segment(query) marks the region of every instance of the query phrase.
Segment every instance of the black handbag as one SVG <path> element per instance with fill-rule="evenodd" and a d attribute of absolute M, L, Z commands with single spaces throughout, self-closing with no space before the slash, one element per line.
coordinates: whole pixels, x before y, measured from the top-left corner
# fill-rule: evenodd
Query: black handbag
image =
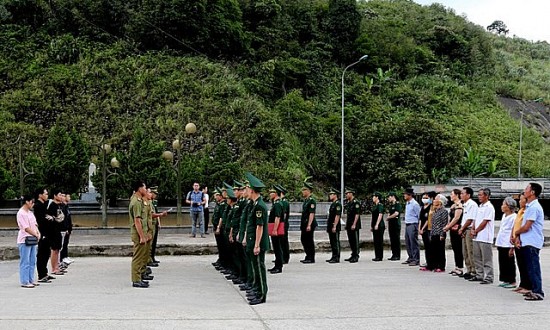
<path fill-rule="evenodd" d="M 25 239 L 25 245 L 30 246 L 37 245 L 38 243 L 38 238 L 34 236 L 26 236 Z"/>

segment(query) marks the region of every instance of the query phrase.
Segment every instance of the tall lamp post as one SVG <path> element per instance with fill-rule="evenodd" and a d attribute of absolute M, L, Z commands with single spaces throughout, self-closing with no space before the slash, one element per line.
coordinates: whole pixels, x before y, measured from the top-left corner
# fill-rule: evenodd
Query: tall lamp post
<path fill-rule="evenodd" d="M 110 170 L 106 163 L 106 155 L 110 153 L 112 149 L 110 144 L 104 144 L 99 148 L 101 148 L 102 162 L 102 191 L 101 195 L 102 201 L 102 227 L 105 228 L 108 226 L 107 215 L 107 211 L 108 207 L 107 202 L 107 182 L 108 178 L 114 175 L 117 175 L 117 173 Z M 110 167 L 116 170 L 116 169 L 120 167 L 120 162 L 114 156 L 110 161 Z"/>
<path fill-rule="evenodd" d="M 162 157 L 166 160 L 172 162 L 173 167 L 176 173 L 176 180 L 177 188 L 176 186 L 177 202 L 177 225 L 179 226 L 183 225 L 182 217 L 181 186 L 181 172 L 179 167 L 181 151 L 183 147 L 183 143 L 177 137 L 172 143 L 172 148 L 174 151 L 174 153 L 170 151 L 163 151 Z M 192 136 L 196 131 L 196 125 L 193 123 L 188 123 L 185 127 L 185 131 L 190 137 L 192 140 Z M 188 142 L 191 143 L 191 141 Z"/>
<path fill-rule="evenodd" d="M 341 195 L 340 197 L 342 206 L 344 203 L 344 146 L 344 120 L 345 116 L 344 112 L 345 100 L 344 102 L 345 96 L 344 97 L 345 83 L 344 81 L 345 73 L 348 69 L 366 59 L 367 59 L 368 55 L 363 55 L 359 60 L 347 66 L 343 71 L 341 79 L 341 167 L 340 176 L 341 174 L 340 183 Z"/>
<path fill-rule="evenodd" d="M 16 140 L 13 144 L 17 144 L 18 146 L 18 162 L 19 180 L 20 196 L 24 196 L 24 182 L 26 177 L 35 174 L 31 168 L 31 172 L 25 167 L 23 158 L 22 141 L 21 135 L 19 135 Z"/>

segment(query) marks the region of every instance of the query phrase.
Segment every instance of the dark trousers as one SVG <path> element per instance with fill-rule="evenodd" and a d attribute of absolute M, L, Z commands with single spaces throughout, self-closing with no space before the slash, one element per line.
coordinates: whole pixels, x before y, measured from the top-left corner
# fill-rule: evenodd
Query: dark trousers
<path fill-rule="evenodd" d="M 267 274 L 265 264 L 265 251 L 261 250 L 257 256 L 252 253 L 253 257 L 254 281 L 254 287 L 256 290 L 260 299 L 264 299 L 265 301 L 268 289 L 267 284 Z"/>
<path fill-rule="evenodd" d="M 375 256 L 376 259 L 383 259 L 383 236 L 385 229 L 386 228 L 380 228 L 382 229 L 375 230 L 373 229 L 372 233 L 373 237 L 373 241 Z"/>
<path fill-rule="evenodd" d="M 239 278 L 244 281 L 246 282 L 247 281 L 248 273 L 247 257 L 245 249 L 241 242 L 237 242 L 238 246 L 236 247 L 237 251 L 237 254 L 240 261 L 240 265 Z"/>
<path fill-rule="evenodd" d="M 452 248 L 454 253 L 455 267 L 461 269 L 464 267 L 464 262 L 462 246 L 462 237 L 458 234 L 458 230 L 450 230 L 450 239 Z"/>
<path fill-rule="evenodd" d="M 204 221 L 204 225 L 205 233 L 208 233 L 209 227 L 209 208 L 205 208 L 203 209 Z"/>
<path fill-rule="evenodd" d="M 226 268 L 232 270 L 232 265 L 230 261 L 230 256 L 231 258 L 229 243 L 228 238 L 225 234 L 225 233 L 221 232 L 218 236 L 219 236 L 220 244 L 220 262 L 224 268 Z"/>
<path fill-rule="evenodd" d="M 516 283 L 516 269 L 514 257 L 509 255 L 510 248 L 504 247 L 497 247 L 498 252 L 499 272 L 499 281 L 507 283 Z"/>
<path fill-rule="evenodd" d="M 529 290 L 533 289 L 532 288 L 532 284 L 527 271 L 526 264 L 524 260 L 523 252 L 521 249 L 515 248 L 515 253 L 519 272 L 520 276 L 520 287 Z"/>
<path fill-rule="evenodd" d="M 401 251 L 401 244 L 400 240 L 401 226 L 397 219 L 390 219 L 388 222 L 388 228 L 391 248 L 392 254 L 392 258 L 395 258 L 400 259 Z"/>
<path fill-rule="evenodd" d="M 430 245 L 431 236 L 429 230 L 425 230 L 422 235 L 422 239 L 424 247 L 425 256 L 426 264 L 428 269 L 434 269 L 433 266 L 433 260 L 431 256 Z"/>
<path fill-rule="evenodd" d="M 217 261 L 221 263 L 222 257 L 222 246 L 223 244 L 221 239 L 221 235 L 216 234 L 214 235 L 217 247 L 218 253 L 218 259 Z M 215 230 L 214 231 L 215 233 Z"/>
<path fill-rule="evenodd" d="M 63 259 L 64 259 L 68 257 L 68 246 L 70 238 L 71 233 L 67 231 L 63 237 L 63 241 L 62 248 L 60 252 L 60 260 L 63 261 Z"/>
<path fill-rule="evenodd" d="M 271 236 L 272 244 L 273 251 L 275 256 L 275 268 L 280 269 L 284 268 L 283 267 L 283 253 L 282 246 L 281 241 L 282 243 L 283 236 Z"/>
<path fill-rule="evenodd" d="M 233 271 L 234 269 L 234 274 L 239 277 L 242 277 L 243 274 L 241 272 L 242 270 L 241 259 L 239 255 L 239 251 L 242 244 L 234 240 L 233 243 L 230 243 L 230 258 Z"/>
<path fill-rule="evenodd" d="M 407 261 L 411 262 L 418 263 L 420 258 L 419 255 L 418 229 L 418 223 L 412 223 L 410 224 L 406 224 L 405 233 L 405 238 L 408 256 Z"/>
<path fill-rule="evenodd" d="M 331 247 L 332 254 L 332 258 L 331 259 L 339 261 L 340 259 L 340 232 L 338 231 L 334 233 L 331 231 L 329 231 L 328 234 Z"/>
<path fill-rule="evenodd" d="M 353 230 L 347 229 L 349 230 L 346 230 L 351 251 L 351 257 L 354 258 L 358 258 L 360 253 L 359 244 L 359 236 L 360 232 L 359 229 Z"/>
<path fill-rule="evenodd" d="M 254 258 L 253 247 L 249 247 L 248 245 L 245 249 L 246 260 L 247 272 L 247 284 L 248 284 L 253 287 L 255 286 L 255 280 L 256 276 L 255 275 Z M 250 244 L 250 242 L 248 243 L 247 244 Z"/>
<path fill-rule="evenodd" d="M 285 223 L 285 232 L 284 237 L 283 237 L 281 242 L 283 254 L 283 260 L 285 264 L 289 262 L 290 253 L 289 248 L 288 228 L 288 223 Z"/>
<path fill-rule="evenodd" d="M 532 292 L 540 296 L 544 297 L 544 293 L 542 289 L 542 282 L 540 262 L 539 255 L 540 249 L 530 246 L 522 246 L 521 249 L 523 251 L 523 255 L 528 275 L 531 281 L 532 285 Z"/>
<path fill-rule="evenodd" d="M 301 231 L 301 242 L 303 246 L 304 251 L 306 255 L 304 260 L 308 260 L 315 261 L 315 254 L 314 233 L 314 229 L 312 228 L 309 232 L 305 229 Z"/>
<path fill-rule="evenodd" d="M 37 259 L 36 263 L 38 275 L 38 279 L 42 279 L 48 275 L 48 271 L 47 266 L 51 253 L 50 243 L 48 237 L 42 237 L 39 241 L 38 246 Z"/>
<path fill-rule="evenodd" d="M 445 270 L 446 264 L 445 244 L 445 240 L 441 240 L 441 236 L 431 236 L 429 246 L 430 247 L 429 252 L 431 262 L 427 263 L 429 264 L 428 269 L 436 269 Z"/>
<path fill-rule="evenodd" d="M 159 228 L 158 219 L 156 223 L 155 222 L 153 237 L 151 245 L 151 259 L 153 262 L 157 259 L 155 257 L 156 255 L 156 249 L 158 237 Z"/>

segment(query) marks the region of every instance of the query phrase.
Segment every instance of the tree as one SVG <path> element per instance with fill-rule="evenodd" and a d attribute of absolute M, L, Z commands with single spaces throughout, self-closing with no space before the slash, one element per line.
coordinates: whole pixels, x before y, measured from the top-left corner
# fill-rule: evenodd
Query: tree
<path fill-rule="evenodd" d="M 507 35 L 509 31 L 509 30 L 504 22 L 500 20 L 495 20 L 493 23 L 488 26 L 487 27 L 487 31 L 489 31 L 495 33 L 499 35 Z"/>

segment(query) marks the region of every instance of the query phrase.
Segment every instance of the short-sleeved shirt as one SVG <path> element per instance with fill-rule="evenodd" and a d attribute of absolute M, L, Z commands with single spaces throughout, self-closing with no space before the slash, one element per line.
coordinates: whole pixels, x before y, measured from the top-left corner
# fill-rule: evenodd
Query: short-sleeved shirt
<path fill-rule="evenodd" d="M 395 203 L 390 203 L 389 207 L 388 208 L 388 213 L 389 215 L 393 215 L 395 212 L 399 212 L 398 213 L 397 217 L 389 219 L 387 220 L 390 222 L 394 222 L 398 225 L 402 224 L 401 223 L 400 217 L 403 210 L 402 207 L 401 203 L 397 202 Z"/>
<path fill-rule="evenodd" d="M 193 212 L 202 212 L 203 210 L 203 206 L 202 204 L 198 206 L 194 206 L 195 203 L 202 203 L 204 197 L 204 193 L 200 190 L 196 192 L 193 190 L 188 193 L 187 198 L 191 203 L 190 210 Z"/>
<path fill-rule="evenodd" d="M 242 213 L 241 215 L 239 233 L 237 240 L 240 243 L 242 243 L 247 230 L 248 225 L 248 221 L 251 205 L 252 207 L 252 201 L 249 199 L 244 199 L 242 203 L 243 207 Z"/>
<path fill-rule="evenodd" d="M 341 231 L 341 222 L 338 218 L 338 222 L 336 219 L 337 216 L 341 218 L 342 208 L 341 204 L 339 200 L 335 200 L 337 201 L 332 202 L 329 209 L 329 213 L 327 221 L 327 232 L 331 233 L 335 223 L 336 221 L 336 230 L 337 232 Z"/>
<path fill-rule="evenodd" d="M 19 230 L 17 240 L 17 244 L 25 243 L 25 237 L 33 236 L 24 230 L 29 227 L 32 231 L 37 231 L 37 224 L 36 219 L 33 212 L 25 210 L 22 207 L 17 213 L 16 217 Z"/>
<path fill-rule="evenodd" d="M 289 225 L 290 208 L 290 204 L 287 198 L 282 196 L 281 201 L 283 208 L 284 216 L 282 221 L 284 222 L 285 226 L 285 231 L 288 231 Z"/>
<path fill-rule="evenodd" d="M 219 223 L 220 215 L 220 211 L 221 207 L 219 202 L 216 201 L 216 202 L 212 215 L 212 223 L 214 227 L 217 227 Z"/>
<path fill-rule="evenodd" d="M 468 201 L 463 204 L 464 212 L 463 210 L 463 215 L 462 217 L 464 223 L 468 220 L 475 220 L 477 216 L 478 206 L 476 202 L 475 202 L 471 199 L 468 200 Z M 471 224 L 470 226 L 467 228 L 471 228 Z"/>
<path fill-rule="evenodd" d="M 314 214 L 313 220 L 311 224 L 311 228 L 312 230 L 316 228 L 317 224 L 315 216 L 316 206 L 316 201 L 313 197 L 309 197 L 303 202 L 302 209 L 301 221 L 300 230 L 304 231 L 305 230 L 306 230 L 309 222 L 309 218 L 310 214 Z"/>
<path fill-rule="evenodd" d="M 416 200 L 412 199 L 406 203 L 405 210 L 405 223 L 408 224 L 418 224 L 419 220 L 420 212 L 420 206 Z"/>
<path fill-rule="evenodd" d="M 515 212 L 507 216 L 503 215 L 503 217 L 501 221 L 499 230 L 495 244 L 498 247 L 511 248 L 513 246 L 510 241 L 512 230 L 514 226 L 514 222 L 517 215 Z"/>
<path fill-rule="evenodd" d="M 147 233 L 152 233 L 153 231 L 153 218 L 152 220 L 153 209 L 152 202 L 149 200 L 143 200 L 143 219 L 144 225 L 143 230 L 149 232 Z"/>
<path fill-rule="evenodd" d="M 384 212 L 384 207 L 382 203 L 379 203 L 374 205 L 372 210 L 371 227 L 373 229 L 375 228 L 379 215 L 383 216 Z M 378 230 L 381 230 L 385 228 L 385 225 L 383 219 L 382 219 L 379 224 L 378 226 Z"/>
<path fill-rule="evenodd" d="M 270 211 L 269 216 L 268 222 L 271 223 L 275 223 L 275 218 L 279 217 L 281 223 L 284 215 L 283 211 L 283 207 L 279 198 L 272 203 L 272 207 Z"/>
<path fill-rule="evenodd" d="M 495 210 L 491 202 L 487 201 L 479 206 L 477 211 L 477 215 L 475 219 L 475 224 L 476 232 L 479 225 L 485 220 L 489 220 L 485 227 L 482 231 L 478 232 L 474 240 L 480 242 L 488 243 L 492 244 L 494 239 L 494 228 Z"/>
<path fill-rule="evenodd" d="M 356 215 L 359 215 L 359 217 L 356 223 L 355 230 L 361 229 L 361 218 L 360 216 L 361 210 L 361 206 L 360 202 L 356 199 L 353 199 L 353 200 L 347 203 L 346 205 L 347 219 L 345 227 L 346 230 L 351 230 Z"/>
<path fill-rule="evenodd" d="M 522 246 L 531 246 L 540 249 L 543 247 L 544 239 L 543 231 L 544 219 L 544 212 L 537 198 L 531 202 L 526 204 L 525 212 L 523 217 L 522 226 L 524 226 L 527 221 L 534 221 L 529 231 L 525 233 L 520 234 L 520 238 Z"/>
<path fill-rule="evenodd" d="M 137 234 L 137 231 L 135 227 L 135 221 L 134 223 L 135 218 L 139 218 L 141 222 L 143 231 L 144 230 L 146 230 L 146 226 L 144 226 L 144 224 L 146 225 L 146 219 L 143 219 L 143 214 L 144 210 L 143 203 L 142 199 L 140 199 L 135 195 L 133 195 L 130 200 L 129 209 L 129 223 L 131 230 L 132 234 Z"/>

